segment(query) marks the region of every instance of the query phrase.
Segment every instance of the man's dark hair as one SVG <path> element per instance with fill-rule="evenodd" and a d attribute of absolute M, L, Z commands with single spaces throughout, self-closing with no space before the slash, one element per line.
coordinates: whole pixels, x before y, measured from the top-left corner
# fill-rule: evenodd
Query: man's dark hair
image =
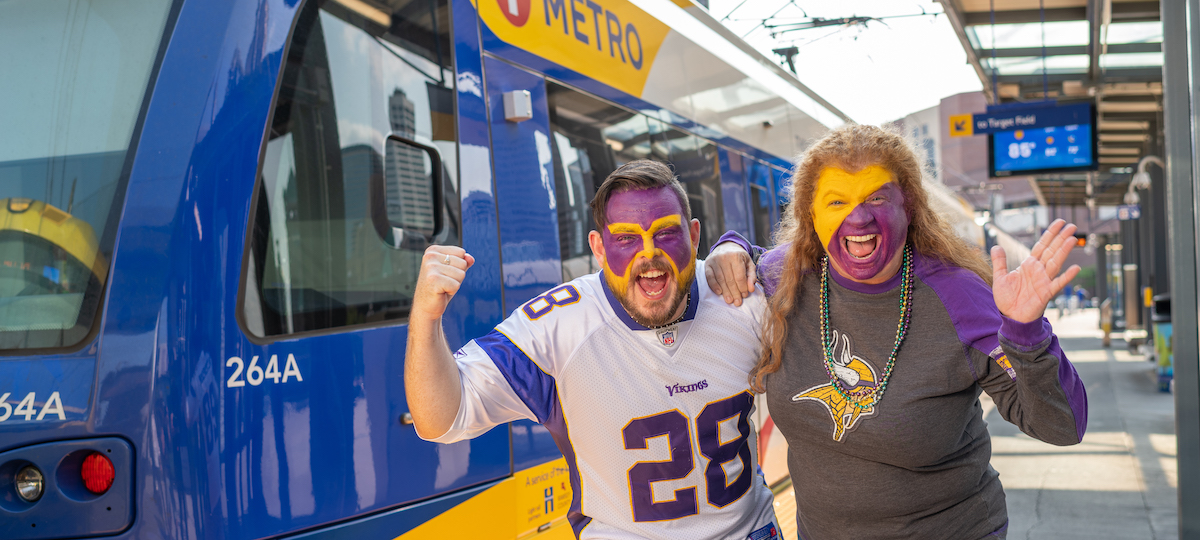
<path fill-rule="evenodd" d="M 635 160 L 623 165 L 611 173 L 600 186 L 590 205 L 597 231 L 603 231 L 607 223 L 606 210 L 608 202 L 612 195 L 619 192 L 631 190 L 644 190 L 668 186 L 673 189 L 682 207 L 684 227 L 692 218 L 689 200 L 686 191 L 679 182 L 671 168 L 666 163 L 650 160 Z"/>

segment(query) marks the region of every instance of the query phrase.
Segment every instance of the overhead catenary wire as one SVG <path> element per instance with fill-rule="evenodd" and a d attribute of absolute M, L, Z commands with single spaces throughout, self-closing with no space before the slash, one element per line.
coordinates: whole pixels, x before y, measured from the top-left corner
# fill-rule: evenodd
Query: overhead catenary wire
<path fill-rule="evenodd" d="M 860 25 L 864 26 L 870 21 L 881 22 L 886 26 L 886 20 L 919 17 L 937 17 L 941 13 L 931 13 L 923 11 L 922 13 L 886 16 L 862 16 L 854 15 L 847 17 L 831 18 L 809 17 L 807 21 L 772 25 L 764 22 L 762 26 L 770 30 L 773 37 L 779 35 L 790 32 L 834 26 L 849 26 Z"/>
<path fill-rule="evenodd" d="M 795 61 L 802 48 L 831 37 L 840 36 L 857 40 L 873 28 L 869 23 L 880 22 L 885 28 L 894 29 L 888 22 L 893 19 L 911 19 L 922 18 L 934 24 L 943 11 L 929 9 L 914 2 L 909 13 L 826 17 L 818 15 L 810 15 L 799 0 L 788 0 L 780 2 L 751 2 L 744 0 L 734 2 L 730 0 L 728 4 L 735 4 L 732 9 L 718 16 L 744 39 L 759 42 L 767 41 L 769 33 L 770 44 L 759 43 L 763 47 L 779 56 L 780 62 L 786 69 L 795 73 Z M 879 5 L 872 3 L 870 9 L 874 11 L 882 10 L 886 13 L 896 13 L 895 4 Z M 824 28 L 824 32 L 812 32 L 801 37 L 802 30 Z M 853 4 L 849 4 L 842 9 L 856 9 Z M 852 35 L 843 34 L 847 30 L 856 30 Z M 822 8 L 828 11 L 829 4 L 822 4 Z M 859 5 L 858 10 L 866 6 Z M 718 7 L 714 12 L 722 11 Z M 789 10 L 793 5 L 796 10 Z"/>
<path fill-rule="evenodd" d="M 722 18 L 720 22 L 723 22 L 730 19 L 731 15 L 739 9 L 750 0 L 743 0 L 731 10 Z"/>
<path fill-rule="evenodd" d="M 778 9 L 769 16 L 763 19 L 760 25 L 756 26 L 744 35 L 742 36 L 743 40 L 746 37 L 760 26 L 766 28 L 768 28 L 767 21 L 772 19 L 789 6 L 796 6 L 807 17 L 807 12 L 792 0 L 789 0 Z M 774 32 L 771 37 L 775 37 Z"/>

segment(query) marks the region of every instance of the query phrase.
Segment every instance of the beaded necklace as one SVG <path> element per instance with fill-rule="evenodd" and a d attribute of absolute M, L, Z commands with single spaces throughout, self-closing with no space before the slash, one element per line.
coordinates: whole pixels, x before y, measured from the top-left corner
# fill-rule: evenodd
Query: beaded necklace
<path fill-rule="evenodd" d="M 677 318 L 669 322 L 655 326 L 642 325 L 651 330 L 655 330 L 664 328 L 681 322 L 686 315 L 687 312 L 685 307 L 685 311 Z M 687 306 L 690 302 L 690 289 L 683 301 L 683 305 Z M 635 319 L 635 322 L 641 323 Z"/>
<path fill-rule="evenodd" d="M 911 317 L 913 279 L 911 267 L 911 247 L 906 245 L 903 256 L 902 279 L 900 305 L 900 316 L 895 341 L 882 376 L 875 387 L 854 391 L 844 388 L 841 380 L 835 373 L 832 350 L 832 340 L 829 316 L 828 255 L 822 257 L 820 315 L 821 344 L 824 362 L 833 387 L 840 395 L 856 408 L 861 410 L 872 407 L 881 400 L 892 372 L 898 352 L 907 332 Z"/>

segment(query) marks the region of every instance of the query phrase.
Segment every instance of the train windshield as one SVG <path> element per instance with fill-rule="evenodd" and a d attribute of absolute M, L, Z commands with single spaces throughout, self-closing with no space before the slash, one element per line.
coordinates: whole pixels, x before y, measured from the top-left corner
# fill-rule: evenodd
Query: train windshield
<path fill-rule="evenodd" d="M 134 133 L 171 7 L 171 0 L 0 0 L 0 70 L 4 79 L 0 105 L 0 350 L 59 348 L 79 345 L 89 334 L 98 315 L 100 299 L 107 273 Z"/>

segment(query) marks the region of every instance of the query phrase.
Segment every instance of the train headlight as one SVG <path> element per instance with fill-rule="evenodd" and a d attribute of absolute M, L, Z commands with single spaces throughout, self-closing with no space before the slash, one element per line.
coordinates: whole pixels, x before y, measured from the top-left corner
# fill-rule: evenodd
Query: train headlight
<path fill-rule="evenodd" d="M 18 495 L 24 500 L 28 502 L 34 502 L 40 499 L 44 491 L 44 476 L 36 466 L 28 465 L 18 471 L 15 477 L 15 485 Z"/>

